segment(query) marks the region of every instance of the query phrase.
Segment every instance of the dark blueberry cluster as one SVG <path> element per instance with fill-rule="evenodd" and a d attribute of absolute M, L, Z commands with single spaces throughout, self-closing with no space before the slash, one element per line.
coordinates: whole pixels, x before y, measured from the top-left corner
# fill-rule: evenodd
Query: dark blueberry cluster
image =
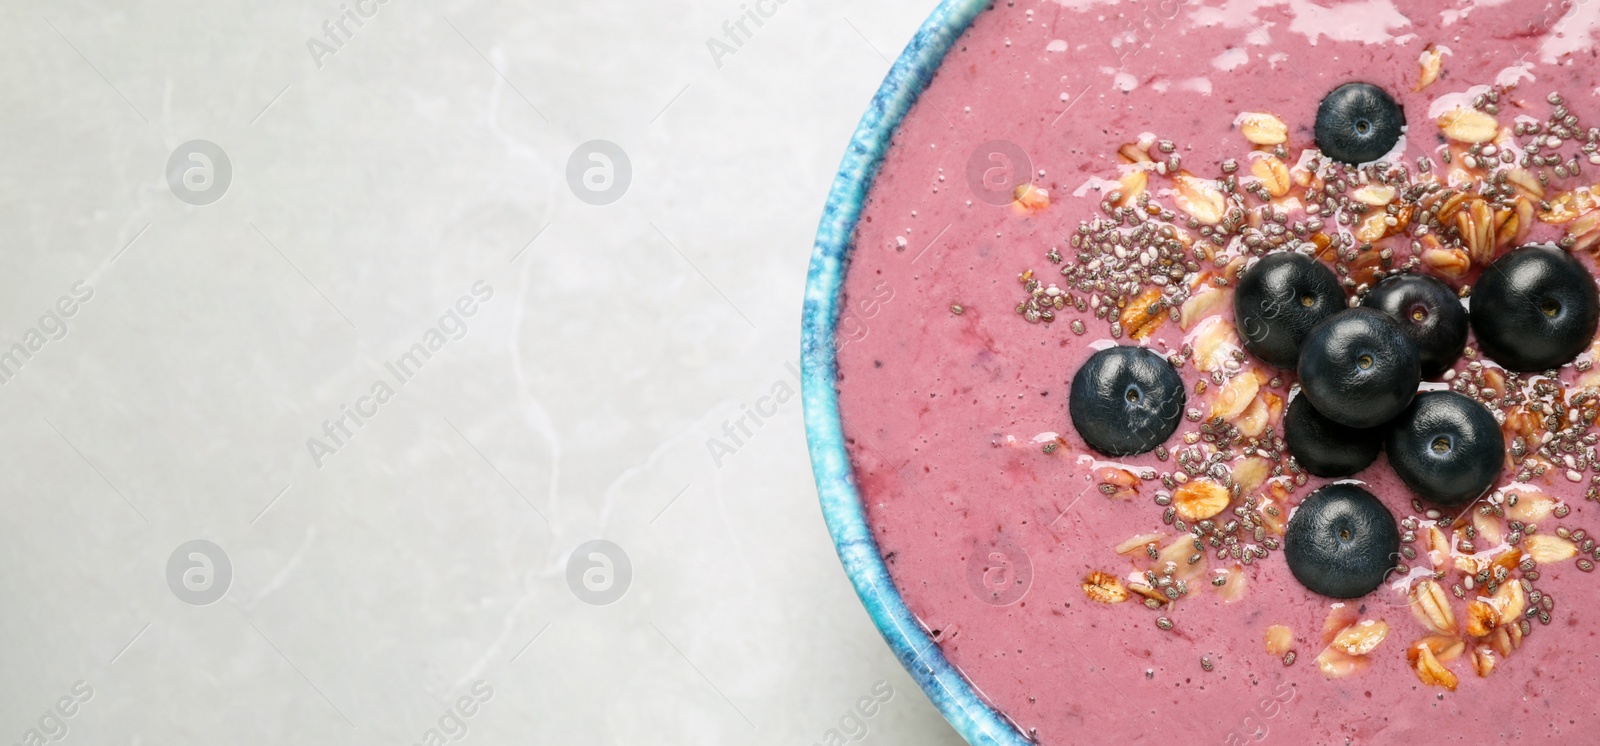
<path fill-rule="evenodd" d="M 1234 302 L 1234 318 L 1245 348 L 1268 364 L 1296 370 L 1300 394 L 1291 399 L 1284 422 L 1285 443 L 1302 468 L 1318 477 L 1348 477 L 1370 466 L 1383 450 L 1396 475 L 1415 495 L 1441 506 L 1463 506 L 1484 493 L 1500 477 L 1505 461 L 1505 441 L 1495 416 L 1474 399 L 1449 391 L 1419 391 L 1423 380 L 1439 377 L 1452 368 L 1462 354 L 1470 324 L 1486 354 L 1510 370 L 1545 370 L 1570 363 L 1591 342 L 1600 318 L 1600 298 L 1593 278 L 1574 258 L 1554 247 L 1528 246 L 1509 252 L 1484 270 L 1468 311 L 1445 283 L 1423 275 L 1398 275 L 1384 280 L 1352 308 L 1332 270 L 1312 257 L 1294 252 L 1274 253 L 1256 262 L 1239 277 Z M 1077 371 L 1071 383 L 1069 407 L 1073 427 L 1090 449 L 1117 458 L 1155 450 L 1176 432 L 1186 403 L 1185 383 L 1170 361 L 1156 352 L 1134 345 L 1100 349 Z M 1377 588 L 1394 565 L 1398 544 L 1396 520 L 1377 498 L 1354 484 L 1327 485 L 1308 496 L 1289 519 L 1284 552 L 1292 573 L 1308 590 L 1334 598 L 1356 598 Z"/>
<path fill-rule="evenodd" d="M 1473 398 L 1422 383 L 1445 376 L 1463 355 L 1470 328 L 1482 353 L 1506 369 L 1519 372 L 1548 371 L 1570 363 L 1590 345 L 1600 324 L 1600 297 L 1594 277 L 1573 256 L 1552 245 L 1530 245 L 1508 252 L 1483 270 L 1467 305 L 1442 280 L 1418 274 L 1397 274 L 1378 283 L 1353 308 L 1338 274 L 1312 256 L 1294 251 L 1270 252 L 1237 277 L 1232 316 L 1244 349 L 1268 365 L 1296 372 L 1300 391 L 1289 403 L 1282 431 L 1289 452 L 1306 472 L 1324 478 L 1349 477 L 1369 467 L 1383 451 L 1396 475 L 1417 497 L 1445 507 L 1464 506 L 1496 483 L 1506 462 L 1505 441 L 1495 415 Z M 1399 534 L 1394 517 L 1374 495 L 1352 483 L 1334 483 L 1314 491 L 1290 515 L 1283 549 L 1292 574 L 1311 591 L 1334 598 L 1356 598 L 1375 590 L 1395 566 Z M 1184 411 L 1186 388 L 1174 365 L 1161 355 L 1137 346 L 1113 346 L 1094 353 L 1071 381 L 1069 408 L 1073 426 L 1090 449 L 1115 458 L 1155 450 L 1175 433 Z M 1395 150 L 1406 131 L 1405 113 L 1392 96 L 1377 86 L 1354 81 L 1329 92 L 1318 109 L 1314 135 L 1319 150 L 1330 159 L 1350 165 L 1373 163 Z"/>
<path fill-rule="evenodd" d="M 1270 365 L 1296 368 L 1301 392 L 1291 400 L 1283 425 L 1287 447 L 1305 470 L 1320 477 L 1346 477 L 1368 468 L 1384 450 L 1397 476 L 1419 497 L 1443 506 L 1462 506 L 1484 493 L 1500 477 L 1505 459 L 1505 441 L 1494 415 L 1473 399 L 1448 391 L 1419 391 L 1422 380 L 1438 377 L 1454 366 L 1464 349 L 1470 324 L 1486 354 L 1507 368 L 1520 371 L 1551 369 L 1570 362 L 1591 342 L 1600 318 L 1600 302 L 1594 280 L 1574 258 L 1554 247 L 1528 246 L 1507 253 L 1483 272 L 1469 312 L 1445 283 L 1423 275 L 1399 275 L 1384 280 L 1351 309 L 1330 270 L 1312 257 L 1293 253 L 1271 255 L 1250 267 L 1239 280 L 1233 313 L 1245 347 Z M 1314 492 L 1292 515 L 1285 541 L 1286 557 L 1295 576 L 1313 592 L 1339 598 L 1358 597 L 1376 588 L 1395 559 L 1395 518 L 1372 495 L 1350 484 L 1335 484 Z"/>

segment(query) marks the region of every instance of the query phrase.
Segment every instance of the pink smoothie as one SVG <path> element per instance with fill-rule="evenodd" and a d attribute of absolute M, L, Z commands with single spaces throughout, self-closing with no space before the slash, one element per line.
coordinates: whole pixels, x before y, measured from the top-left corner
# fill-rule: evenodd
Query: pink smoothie
<path fill-rule="evenodd" d="M 1541 743 L 1596 743 L 1600 615 L 1593 540 L 1595 471 L 1591 352 L 1550 378 L 1507 375 L 1478 353 L 1426 388 L 1453 388 L 1487 403 L 1519 447 L 1496 487 L 1467 510 L 1438 512 L 1416 502 L 1382 458 L 1356 477 L 1402 521 L 1405 571 L 1365 598 L 1341 604 L 1301 588 L 1278 552 L 1282 524 L 1300 500 L 1328 480 L 1298 474 L 1274 435 L 1295 377 L 1236 352 L 1230 285 L 1251 252 L 1310 248 L 1361 293 L 1386 268 L 1430 273 L 1467 292 L 1486 262 L 1521 243 L 1563 241 L 1592 272 L 1600 230 L 1600 200 L 1578 190 L 1600 181 L 1596 48 L 1600 3 L 1468 2 L 1206 0 L 1130 3 L 1018 0 L 985 10 L 958 42 L 895 136 L 858 224 L 839 328 L 840 410 L 868 520 L 900 593 L 947 657 L 998 710 L 1039 743 L 1486 743 L 1525 737 Z M 1192 411 L 1161 451 L 1118 460 L 1093 454 L 1067 416 L 1068 382 L 1093 350 L 1112 344 L 1141 344 L 1176 359 Z M 1338 168 L 1315 161 L 1312 128 L 1322 95 L 1351 80 L 1379 84 L 1403 105 L 1410 129 L 1382 168 Z M 1238 484 L 1193 551 L 1195 521 L 1168 511 L 1210 514 L 1188 483 Z M 1134 235 L 1123 252 L 1100 245 L 1106 235 Z"/>

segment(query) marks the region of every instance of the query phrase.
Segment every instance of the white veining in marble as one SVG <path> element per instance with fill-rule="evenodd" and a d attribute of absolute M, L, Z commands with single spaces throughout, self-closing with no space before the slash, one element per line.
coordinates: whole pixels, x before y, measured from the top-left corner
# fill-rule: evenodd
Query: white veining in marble
<path fill-rule="evenodd" d="M 733 454 L 714 459 L 706 441 L 790 374 L 810 243 L 836 164 L 888 63 L 933 5 L 903 0 L 858 6 L 832 0 L 749 3 L 774 12 L 756 25 L 741 2 L 515 4 L 480 2 L 125 3 L 25 0 L 0 7 L 0 226 L 0 347 L 39 342 L 19 370 L 0 356 L 0 486 L 6 517 L 0 548 L 0 743 L 165 744 L 398 743 L 821 744 L 886 681 L 894 696 L 865 721 L 864 744 L 953 744 L 959 742 L 890 655 L 857 602 L 828 541 L 811 482 L 798 400 L 780 406 Z M 568 554 L 600 537 L 626 549 L 632 585 L 610 606 L 584 604 L 567 584 Z M 616 143 L 632 163 L 632 180 L 620 201 L 599 207 L 582 201 L 567 179 L 568 156 L 591 139 Z M 225 595 L 211 605 L 189 605 L 168 584 L 169 555 L 195 538 L 220 546 L 233 570 Z M 233 168 L 221 198 L 204 205 L 181 200 L 165 176 L 169 156 L 194 139 L 216 144 Z M 444 342 L 405 377 L 389 369 L 433 328 Z M 489 289 L 470 315 L 449 310 L 480 286 Z M 66 316 L 57 299 L 93 291 Z"/>

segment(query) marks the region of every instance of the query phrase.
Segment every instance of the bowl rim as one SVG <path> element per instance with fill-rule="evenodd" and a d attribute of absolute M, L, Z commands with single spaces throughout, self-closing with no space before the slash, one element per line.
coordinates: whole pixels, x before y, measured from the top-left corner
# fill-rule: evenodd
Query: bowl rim
<path fill-rule="evenodd" d="M 994 709 L 948 660 L 906 605 L 892 581 L 869 528 L 849 460 L 838 410 L 836 336 L 840 297 L 854 231 L 867 194 L 895 131 L 933 76 L 951 46 L 991 0 L 942 0 L 915 34 L 888 73 L 855 130 L 832 185 L 818 229 L 808 271 L 802 319 L 802 397 L 809 450 L 823 514 L 840 560 L 867 612 L 900 662 L 956 731 L 973 746 L 1022 746 L 1029 743 L 1010 720 Z"/>

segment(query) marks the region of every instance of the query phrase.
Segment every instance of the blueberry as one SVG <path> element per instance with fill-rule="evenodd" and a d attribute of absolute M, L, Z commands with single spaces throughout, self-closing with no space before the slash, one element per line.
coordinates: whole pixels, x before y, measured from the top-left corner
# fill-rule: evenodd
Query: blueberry
<path fill-rule="evenodd" d="M 1427 275 L 1406 274 L 1389 277 L 1373 288 L 1363 300 L 1362 305 L 1380 310 L 1391 316 L 1399 324 L 1401 331 L 1417 345 L 1421 364 L 1421 376 L 1426 379 L 1436 378 L 1452 367 L 1460 356 L 1466 343 L 1468 328 L 1468 313 L 1454 291 L 1441 280 Z"/>
<path fill-rule="evenodd" d="M 1402 134 L 1406 124 L 1403 110 L 1386 91 L 1370 83 L 1352 82 L 1338 87 L 1324 98 L 1318 108 L 1314 134 L 1317 145 L 1324 155 L 1346 164 L 1357 165 L 1376 161 L 1392 150 Z"/>
<path fill-rule="evenodd" d="M 1395 520 L 1387 508 L 1367 490 L 1350 483 L 1337 483 L 1322 487 L 1308 496 L 1290 516 L 1284 543 L 1285 558 L 1292 573 L 1307 589 L 1324 596 L 1342 599 L 1358 598 L 1376 589 L 1396 565 L 1400 536 Z"/>
<path fill-rule="evenodd" d="M 1419 394 L 1408 409 L 1395 420 L 1385 442 L 1389 462 L 1394 471 L 1412 492 L 1435 503 L 1447 506 L 1462 505 L 1478 497 L 1499 478 L 1506 458 L 1504 438 L 1500 426 L 1488 409 L 1464 395 L 1447 391 L 1433 391 Z"/>
<path fill-rule="evenodd" d="M 1246 348 L 1259 359 L 1281 368 L 1292 368 L 1297 364 L 1301 343 L 1308 332 L 1320 322 L 1346 306 L 1345 295 L 1337 277 L 1331 269 L 1311 257 L 1295 252 L 1281 252 L 1266 256 L 1247 269 L 1238 281 L 1234 304 L 1235 325 Z"/>
<path fill-rule="evenodd" d="M 1293 398 L 1284 419 L 1284 437 L 1289 450 L 1300 466 L 1312 474 L 1321 477 L 1342 477 L 1354 474 L 1369 466 L 1376 458 L 1381 449 L 1383 438 L 1381 431 L 1346 427 L 1326 417 L 1316 410 L 1304 395 Z"/>
<path fill-rule="evenodd" d="M 1500 257 L 1483 272 L 1471 297 L 1471 325 L 1484 352 L 1507 369 L 1524 372 L 1541 371 L 1565 365 L 1591 344 L 1600 316 L 1600 304 L 1594 279 L 1573 256 L 1551 245 L 1521 247 Z"/>
<path fill-rule="evenodd" d="M 1186 399 L 1184 383 L 1172 365 L 1161 355 L 1141 347 L 1119 346 L 1098 351 L 1088 359 L 1075 375 L 1070 390 L 1069 410 L 1074 428 L 1091 448 L 1109 456 L 1135 455 L 1152 450 L 1170 437 L 1177 427 Z"/>
<path fill-rule="evenodd" d="M 1333 315 L 1313 329 L 1302 346 L 1298 369 L 1302 393 L 1319 412 L 1338 423 L 1352 428 L 1370 428 L 1384 424 L 1402 412 L 1415 396 L 1420 380 L 1420 364 L 1416 346 L 1387 314 L 1370 308 L 1353 308 Z"/>

